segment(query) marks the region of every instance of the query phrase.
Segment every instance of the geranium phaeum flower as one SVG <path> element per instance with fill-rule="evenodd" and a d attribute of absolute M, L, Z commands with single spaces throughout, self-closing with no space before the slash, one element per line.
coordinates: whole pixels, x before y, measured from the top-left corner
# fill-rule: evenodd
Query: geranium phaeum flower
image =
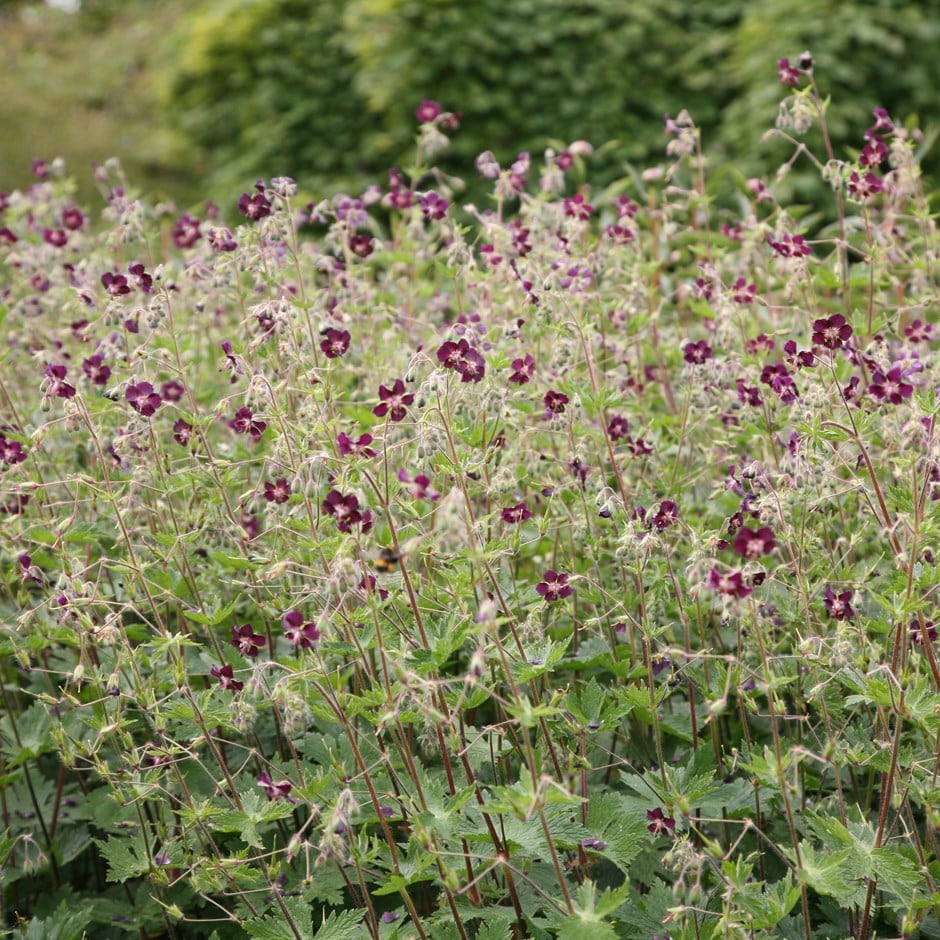
<path fill-rule="evenodd" d="M 573 591 L 569 584 L 569 575 L 565 573 L 558 573 L 550 569 L 543 574 L 544 580 L 536 586 L 536 592 L 548 602 L 556 601 L 571 595 Z"/>

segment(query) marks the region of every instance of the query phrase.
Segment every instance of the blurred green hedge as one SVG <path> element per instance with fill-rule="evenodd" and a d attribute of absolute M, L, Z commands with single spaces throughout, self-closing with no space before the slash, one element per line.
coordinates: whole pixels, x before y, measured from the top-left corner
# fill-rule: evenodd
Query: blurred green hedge
<path fill-rule="evenodd" d="M 291 175 L 307 186 L 334 189 L 377 178 L 391 165 L 409 161 L 416 125 L 413 109 L 427 97 L 464 116 L 445 167 L 472 178 L 472 158 L 490 148 L 502 162 L 525 148 L 538 155 L 549 141 L 619 142 L 592 172 L 592 179 L 623 173 L 624 160 L 641 165 L 662 159 L 664 113 L 688 109 L 702 129 L 706 148 L 716 158 L 741 163 L 746 172 L 770 174 L 788 154 L 778 146 L 761 146 L 759 137 L 773 122 L 783 91 L 776 82 L 776 59 L 812 50 L 823 91 L 832 94 L 831 124 L 838 156 L 849 156 L 848 147 L 860 148 L 874 105 L 886 106 L 897 120 L 916 112 L 923 124 L 938 123 L 935 76 L 940 24 L 940 0 L 792 0 L 784 5 L 775 0 L 425 0 L 216 0 L 193 5 L 166 41 L 173 46 L 164 98 L 165 113 L 204 161 L 212 185 L 248 185 L 256 176 Z M 940 163 L 932 153 L 925 164 L 935 173 Z"/>

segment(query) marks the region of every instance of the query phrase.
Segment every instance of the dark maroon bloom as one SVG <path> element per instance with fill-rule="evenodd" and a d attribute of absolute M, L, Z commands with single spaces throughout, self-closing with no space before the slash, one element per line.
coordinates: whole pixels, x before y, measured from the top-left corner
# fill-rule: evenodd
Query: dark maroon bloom
<path fill-rule="evenodd" d="M 761 382 L 770 386 L 778 395 L 783 403 L 788 404 L 792 403 L 798 396 L 797 388 L 786 364 L 782 362 L 777 362 L 765 366 L 762 370 L 760 378 Z"/>
<path fill-rule="evenodd" d="M 673 662 L 666 656 L 661 654 L 651 657 L 650 663 L 650 669 L 654 677 L 658 676 L 664 672 L 672 668 Z"/>
<path fill-rule="evenodd" d="M 173 425 L 173 438 L 180 445 L 185 447 L 189 442 L 193 433 L 193 426 L 180 417 Z"/>
<path fill-rule="evenodd" d="M 584 221 L 588 220 L 592 214 L 594 210 L 593 206 L 586 202 L 582 194 L 578 193 L 571 197 L 563 200 L 565 216 Z"/>
<path fill-rule="evenodd" d="M 373 414 L 380 418 L 388 414 L 391 421 L 395 422 L 403 420 L 406 415 L 406 407 L 412 404 L 414 400 L 414 393 L 406 392 L 403 380 L 398 378 L 390 389 L 380 384 L 379 392 L 380 404 L 373 409 Z"/>
<path fill-rule="evenodd" d="M 778 79 L 781 83 L 795 88 L 799 83 L 799 70 L 791 65 L 786 57 L 777 61 Z"/>
<path fill-rule="evenodd" d="M 373 240 L 371 236 L 364 234 L 351 234 L 348 239 L 348 243 L 350 251 L 359 258 L 367 258 L 373 253 L 374 249 Z"/>
<path fill-rule="evenodd" d="M 149 294 L 152 289 L 152 276 L 146 272 L 143 263 L 131 263 L 128 268 L 129 272 L 133 277 L 138 288 L 145 294 Z"/>
<path fill-rule="evenodd" d="M 653 447 L 642 438 L 632 439 L 627 438 L 627 445 L 633 455 L 638 457 L 651 455 L 654 451 Z"/>
<path fill-rule="evenodd" d="M 700 340 L 696 342 L 690 342 L 685 345 L 683 349 L 683 358 L 687 363 L 695 365 L 702 364 L 712 358 L 713 353 L 712 349 L 705 340 Z"/>
<path fill-rule="evenodd" d="M 910 625 L 910 638 L 914 644 L 923 646 L 925 643 L 925 637 L 931 644 L 936 643 L 939 634 L 933 620 L 924 620 L 922 625 L 920 619 L 915 616 Z"/>
<path fill-rule="evenodd" d="M 389 596 L 389 591 L 378 586 L 377 578 L 370 574 L 361 579 L 357 586 L 362 593 L 368 596 L 377 595 L 380 601 L 384 602 Z"/>
<path fill-rule="evenodd" d="M 358 498 L 352 494 L 344 495 L 334 489 L 327 496 L 322 505 L 323 511 L 335 518 L 338 529 L 342 532 L 347 533 L 351 531 L 353 525 L 360 525 L 363 533 L 368 532 L 372 524 L 372 515 L 370 511 L 360 511 Z"/>
<path fill-rule="evenodd" d="M 160 393 L 163 400 L 173 403 L 177 403 L 182 400 L 185 394 L 185 387 L 176 379 L 162 383 Z"/>
<path fill-rule="evenodd" d="M 262 787 L 270 800 L 274 800 L 280 798 L 286 799 L 289 803 L 297 803 L 300 801 L 291 795 L 291 791 L 293 787 L 289 780 L 285 779 L 275 783 L 265 770 L 261 774 L 257 782 L 258 786 Z"/>
<path fill-rule="evenodd" d="M 5 227 L 0 228 L 0 244 L 5 245 L 10 245 L 15 244 L 18 240 L 17 236 L 12 231 L 9 227 L 3 226 Z"/>
<path fill-rule="evenodd" d="M 795 341 L 789 340 L 784 344 L 783 349 L 787 356 L 787 363 L 796 370 L 806 367 L 812 367 L 815 363 L 815 356 L 813 352 L 809 350 L 799 350 Z"/>
<path fill-rule="evenodd" d="M 433 122 L 439 117 L 442 112 L 442 107 L 438 102 L 426 99 L 415 109 L 415 116 L 419 122 L 423 124 Z"/>
<path fill-rule="evenodd" d="M 305 622 L 299 611 L 291 610 L 285 613 L 282 619 L 282 627 L 286 637 L 293 647 L 304 649 L 313 649 L 321 637 L 321 633 L 314 622 Z"/>
<path fill-rule="evenodd" d="M 201 237 L 200 225 L 201 223 L 199 219 L 195 218 L 184 212 L 176 222 L 172 231 L 172 235 L 173 241 L 176 247 L 184 249 L 192 247 Z"/>
<path fill-rule="evenodd" d="M 772 529 L 768 527 L 762 527 L 755 532 L 747 527 L 742 527 L 737 533 L 732 546 L 734 551 L 746 559 L 753 559 L 770 553 L 776 546 L 775 537 Z"/>
<path fill-rule="evenodd" d="M 55 364 L 46 366 L 45 375 L 49 382 L 46 391 L 46 396 L 54 396 L 67 399 L 75 396 L 76 392 L 75 388 L 64 380 L 67 372 L 65 365 L 59 364 Z"/>
<path fill-rule="evenodd" d="M 737 393 L 738 400 L 743 404 L 747 404 L 756 407 L 762 405 L 762 400 L 758 387 L 751 387 L 746 385 L 744 380 L 739 378 L 736 383 Z"/>
<path fill-rule="evenodd" d="M 647 811 L 646 816 L 648 823 L 648 831 L 655 835 L 668 834 L 675 830 L 675 819 L 670 817 L 666 817 L 662 809 L 657 807 L 656 809 Z"/>
<path fill-rule="evenodd" d="M 828 318 L 816 319 L 813 324 L 812 343 L 831 349 L 839 349 L 852 335 L 853 331 L 843 315 L 836 314 Z"/>
<path fill-rule="evenodd" d="M 20 442 L 16 441 L 10 440 L 4 435 L 0 433 L 0 461 L 8 465 L 12 465 L 24 462 L 27 454 Z"/>
<path fill-rule="evenodd" d="M 852 171 L 847 186 L 848 194 L 857 201 L 865 202 L 875 195 L 885 191 L 884 180 L 871 171 L 866 172 L 863 177 L 856 171 Z"/>
<path fill-rule="evenodd" d="M 861 153 L 859 160 L 860 165 L 864 167 L 878 167 L 887 159 L 889 154 L 888 149 L 882 138 L 877 136 L 872 135 L 868 140 Z"/>
<path fill-rule="evenodd" d="M 869 392 L 875 397 L 882 401 L 886 401 L 892 404 L 901 404 L 904 399 L 911 397 L 914 386 L 904 381 L 905 376 L 900 366 L 895 366 L 885 374 L 880 370 L 876 371 L 869 386 Z"/>
<path fill-rule="evenodd" d="M 233 667 L 229 664 L 226 664 L 221 667 L 214 665 L 209 672 L 211 676 L 218 679 L 220 687 L 224 690 L 230 690 L 234 692 L 241 691 L 245 684 L 241 681 L 234 679 Z"/>
<path fill-rule="evenodd" d="M 853 591 L 846 591 L 836 595 L 831 586 L 827 586 L 824 595 L 824 606 L 827 613 L 835 620 L 840 621 L 853 618 L 855 613 L 851 605 L 853 595 Z"/>
<path fill-rule="evenodd" d="M 734 302 L 742 304 L 747 304 L 753 302 L 756 296 L 757 289 L 756 284 L 750 283 L 749 285 L 743 277 L 737 279 L 732 286 L 732 294 Z"/>
<path fill-rule="evenodd" d="M 358 457 L 375 457 L 377 452 L 368 446 L 373 440 L 372 434 L 363 434 L 355 441 L 350 438 L 345 432 L 341 432 L 337 438 L 337 444 L 341 455 L 346 456 L 352 455 Z"/>
<path fill-rule="evenodd" d="M 720 594 L 743 599 L 752 593 L 752 589 L 745 584 L 743 577 L 738 571 L 732 574 L 723 574 L 716 568 L 712 568 L 707 579 L 708 587 Z"/>
<path fill-rule="evenodd" d="M 239 523 L 244 533 L 246 540 L 251 541 L 259 536 L 261 529 L 261 524 L 256 514 L 246 509 L 242 511 L 239 519 Z"/>
<path fill-rule="evenodd" d="M 44 228 L 43 233 L 43 238 L 46 243 L 54 247 L 64 247 L 68 241 L 68 237 L 67 232 L 63 229 L 56 229 Z"/>
<path fill-rule="evenodd" d="M 518 358 L 513 360 L 512 365 L 513 372 L 509 379 L 510 382 L 521 385 L 528 383 L 533 377 L 535 369 L 535 360 L 531 354 L 526 354 L 524 358 Z"/>
<path fill-rule="evenodd" d="M 125 393 L 125 399 L 137 413 L 144 417 L 151 417 L 162 404 L 162 399 L 149 382 L 141 382 L 127 386 Z"/>
<path fill-rule="evenodd" d="M 326 338 L 321 341 L 320 348 L 325 354 L 327 358 L 332 359 L 342 357 L 348 350 L 351 338 L 350 333 L 346 330 L 339 330 L 331 328 L 326 331 Z"/>
<path fill-rule="evenodd" d="M 105 385 L 111 375 L 111 369 L 104 363 L 103 358 L 100 354 L 94 354 L 83 361 L 82 365 L 83 371 L 88 378 L 96 385 Z"/>
<path fill-rule="evenodd" d="M 621 416 L 615 415 L 610 420 L 607 427 L 607 432 L 611 440 L 615 442 L 627 436 L 629 432 L 629 423 L 627 419 Z"/>
<path fill-rule="evenodd" d="M 63 227 L 68 230 L 73 231 L 81 229 L 85 221 L 83 213 L 76 207 L 72 206 L 63 210 L 61 219 Z"/>
<path fill-rule="evenodd" d="M 445 217 L 449 204 L 448 200 L 444 198 L 434 191 L 430 191 L 420 196 L 419 203 L 423 214 L 426 219 L 430 221 L 443 219 Z"/>
<path fill-rule="evenodd" d="M 230 428 L 237 433 L 249 434 L 255 442 L 259 440 L 266 428 L 266 422 L 255 420 L 253 413 L 249 407 L 243 406 L 237 410 L 232 420 L 228 422 Z"/>
<path fill-rule="evenodd" d="M 929 342 L 933 329 L 933 324 L 924 322 L 919 319 L 916 319 L 903 329 L 904 335 L 913 343 Z"/>
<path fill-rule="evenodd" d="M 678 519 L 679 512 L 677 504 L 671 500 L 664 500 L 657 511 L 651 519 L 653 527 L 660 531 L 664 530 L 676 522 Z"/>
<path fill-rule="evenodd" d="M 777 255 L 784 257 L 805 257 L 811 253 L 811 249 L 802 235 L 797 235 L 791 236 L 788 232 L 783 234 L 778 241 L 768 237 L 768 243 Z"/>
<path fill-rule="evenodd" d="M 258 180 L 255 185 L 255 194 L 242 193 L 238 203 L 238 212 L 252 221 L 257 221 L 270 215 L 272 211 L 271 203 L 265 194 L 265 186 L 262 180 Z"/>
<path fill-rule="evenodd" d="M 32 560 L 29 554 L 23 553 L 18 556 L 18 561 L 21 568 L 21 578 L 24 582 L 29 581 L 41 586 L 42 584 L 42 571 L 39 567 L 32 564 Z"/>
<path fill-rule="evenodd" d="M 563 414 L 570 400 L 568 396 L 556 390 L 549 390 L 544 397 L 544 403 L 546 411 L 546 416 L 553 414 Z"/>
<path fill-rule="evenodd" d="M 445 368 L 453 369 L 461 375 L 462 382 L 480 382 L 485 374 L 485 362 L 481 354 L 474 348 L 470 346 L 466 339 L 461 338 L 458 342 L 447 341 L 437 350 L 437 358 Z"/>
<path fill-rule="evenodd" d="M 264 486 L 263 497 L 266 501 L 281 504 L 288 502 L 291 492 L 291 486 L 286 478 L 281 477 L 273 481 L 266 481 Z"/>
<path fill-rule="evenodd" d="M 572 595 L 573 590 L 569 584 L 569 575 L 565 573 L 557 573 L 549 568 L 543 575 L 544 580 L 538 583 L 535 591 L 548 602 L 553 602 Z"/>
<path fill-rule="evenodd" d="M 426 475 L 422 474 L 417 475 L 412 479 L 403 467 L 397 475 L 400 482 L 411 485 L 411 491 L 412 495 L 415 499 L 435 501 L 441 499 L 441 494 L 431 487 L 431 481 Z"/>
<path fill-rule="evenodd" d="M 502 521 L 508 524 L 518 524 L 531 518 L 532 514 L 524 501 L 510 507 L 506 507 L 502 509 L 501 514 Z"/>
<path fill-rule="evenodd" d="M 266 645 L 266 640 L 264 636 L 260 634 L 256 634 L 250 624 L 244 624 L 244 625 L 232 627 L 232 645 L 244 655 L 250 657 L 256 657 L 260 649 Z"/>
<path fill-rule="evenodd" d="M 229 252 L 237 250 L 238 244 L 229 228 L 214 228 L 209 231 L 208 237 L 210 246 L 217 252 Z"/>

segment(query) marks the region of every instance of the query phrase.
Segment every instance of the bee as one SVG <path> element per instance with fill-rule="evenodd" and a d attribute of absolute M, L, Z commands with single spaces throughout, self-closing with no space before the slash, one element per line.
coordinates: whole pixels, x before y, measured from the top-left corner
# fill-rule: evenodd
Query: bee
<path fill-rule="evenodd" d="M 392 548 L 383 547 L 378 558 L 374 559 L 373 564 L 376 570 L 385 573 L 393 572 L 400 560 L 400 554 Z"/>

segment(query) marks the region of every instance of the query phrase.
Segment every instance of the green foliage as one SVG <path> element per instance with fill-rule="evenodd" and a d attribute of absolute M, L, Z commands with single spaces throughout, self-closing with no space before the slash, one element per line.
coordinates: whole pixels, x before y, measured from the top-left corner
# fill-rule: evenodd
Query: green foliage
<path fill-rule="evenodd" d="M 176 56 L 165 78 L 164 115 L 181 131 L 185 147 L 193 147 L 205 158 L 207 174 L 219 189 L 245 188 L 258 175 L 288 175 L 321 185 L 327 180 L 335 185 L 366 170 L 379 170 L 369 144 L 372 122 L 355 88 L 353 59 L 345 49 L 342 23 L 343 0 L 323 0 L 314 4 L 301 0 L 220 0 L 196 6 L 177 23 L 168 44 Z"/>

